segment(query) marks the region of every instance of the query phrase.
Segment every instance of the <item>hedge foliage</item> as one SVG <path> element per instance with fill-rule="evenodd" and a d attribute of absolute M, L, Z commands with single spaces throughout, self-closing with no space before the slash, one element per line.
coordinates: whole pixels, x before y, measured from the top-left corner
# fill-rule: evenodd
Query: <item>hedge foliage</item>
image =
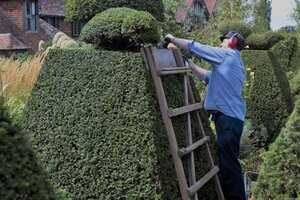
<path fill-rule="evenodd" d="M 58 199 L 50 183 L 46 174 L 39 164 L 33 151 L 30 147 L 26 138 L 21 130 L 17 125 L 13 125 L 6 110 L 3 105 L 3 99 L 1 99 L 0 106 L 0 193 L 1 199 L 22 199 L 26 200 L 33 199 Z"/>
<path fill-rule="evenodd" d="M 283 128 L 275 142 L 271 145 L 269 151 L 263 155 L 263 166 L 260 172 L 257 183 L 253 191 L 255 199 L 260 200 L 278 199 L 283 200 L 300 199 L 300 164 L 299 166 L 300 154 L 300 99 L 295 104 L 295 108 L 293 112 L 289 118 L 287 123 L 284 129 Z"/>
<path fill-rule="evenodd" d="M 247 72 L 247 78 L 244 90 L 244 95 L 247 105 L 247 118 L 249 118 L 254 128 L 261 129 L 262 124 L 267 129 L 268 135 L 266 136 L 260 136 L 257 138 L 267 145 L 274 141 L 276 137 L 285 123 L 287 118 L 292 111 L 293 107 L 293 100 L 291 96 L 289 84 L 286 76 L 278 62 L 276 58 L 272 52 L 255 50 L 246 50 L 242 52 L 242 56 Z"/>
<path fill-rule="evenodd" d="M 81 49 L 53 49 L 49 53 L 44 63 L 36 84 L 32 91 L 28 106 L 28 111 L 24 115 L 24 127 L 32 139 L 33 145 L 43 164 L 48 169 L 52 181 L 66 192 L 66 196 L 73 199 L 181 199 L 178 184 L 169 149 L 168 141 L 159 108 L 151 76 L 144 65 L 140 53 L 87 50 Z M 173 75 L 163 80 L 166 90 L 169 107 L 178 107 L 183 104 L 182 82 L 180 77 Z M 184 147 L 184 116 L 173 120 L 179 145 Z M 199 194 L 200 199 L 217 199 L 211 182 L 203 188 Z M 200 159 L 200 151 L 195 154 L 198 169 L 197 174 L 198 178 L 208 171 L 207 160 Z M 206 114 L 201 112 L 207 134 L 211 136 L 211 145 L 214 158 L 217 158 L 213 146 L 214 140 Z M 193 133 L 197 134 L 199 127 L 193 126 Z M 192 120 L 196 120 L 193 115 Z"/>
<path fill-rule="evenodd" d="M 280 33 L 268 31 L 268 32 L 258 34 L 252 34 L 246 38 L 246 45 L 250 46 L 249 47 L 249 49 L 256 50 L 268 50 L 275 44 L 281 40 L 285 39 L 284 38 Z"/>
<path fill-rule="evenodd" d="M 146 0 L 148 1 L 142 0 L 65 0 L 64 13 L 66 20 L 71 21 L 80 21 L 87 22 L 91 19 L 97 14 L 102 12 L 110 8 L 121 7 L 126 7 L 138 10 L 146 11 L 152 14 L 156 19 L 160 21 L 164 21 L 164 5 L 162 0 Z"/>
<path fill-rule="evenodd" d="M 249 26 L 244 23 L 242 23 L 238 21 L 229 21 L 227 20 L 220 24 L 218 28 L 221 35 L 224 35 L 230 31 L 234 31 L 239 33 L 245 38 L 252 34 L 252 30 Z"/>
<path fill-rule="evenodd" d="M 98 14 L 87 23 L 84 27 L 81 32 L 80 39 L 88 43 L 92 43 L 98 47 L 102 47 L 108 49 L 137 49 L 144 44 L 151 43 L 157 43 L 160 37 L 159 33 L 157 20 L 153 16 L 147 12 L 143 11 L 138 11 L 128 8 L 111 8 Z"/>
<path fill-rule="evenodd" d="M 298 42 L 296 37 L 291 35 L 285 34 L 287 35 L 283 35 L 284 39 L 275 44 L 270 50 L 271 51 L 274 53 L 281 66 L 287 74 L 288 73 L 293 73 L 298 70 L 299 59 L 297 59 L 299 54 L 298 47 Z M 296 63 L 294 62 L 295 58 L 298 62 Z"/>

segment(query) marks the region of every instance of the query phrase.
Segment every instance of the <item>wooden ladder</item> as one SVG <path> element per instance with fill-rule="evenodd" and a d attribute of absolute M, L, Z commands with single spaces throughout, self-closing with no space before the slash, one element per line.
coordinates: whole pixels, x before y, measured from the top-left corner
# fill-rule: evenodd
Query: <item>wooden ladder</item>
<path fill-rule="evenodd" d="M 203 108 L 202 103 L 196 103 L 194 98 L 192 89 L 190 85 L 188 72 L 192 71 L 188 67 L 184 66 L 184 63 L 181 52 L 177 49 L 173 50 L 165 49 L 159 49 L 151 47 L 152 48 L 142 48 L 141 52 L 147 67 L 151 72 L 154 83 L 159 104 L 166 130 L 173 160 L 179 185 L 181 196 L 183 200 L 198 200 L 197 191 L 203 187 L 209 180 L 213 179 L 215 184 L 215 189 L 219 200 L 224 200 L 223 194 L 217 174 L 219 170 L 218 166 L 215 166 L 208 144 L 209 138 L 210 137 L 205 135 L 199 112 L 198 111 Z M 173 109 L 168 108 L 167 102 L 161 78 L 162 75 L 176 74 L 180 73 L 183 74 L 184 98 L 185 106 Z M 207 152 L 208 161 L 210 166 L 210 171 L 203 176 L 200 180 L 196 180 L 195 169 L 194 154 L 194 150 L 203 145 L 205 145 L 205 149 Z M 176 138 L 171 118 L 182 114 L 186 114 L 186 137 L 187 139 L 186 144 L 187 146 L 183 148 L 178 147 Z M 191 119 L 190 113 L 196 111 L 197 124 L 199 125 L 202 139 L 195 142 L 194 143 L 192 138 Z M 189 180 L 188 182 L 185 174 L 182 159 L 183 156 L 188 156 L 188 174 Z"/>

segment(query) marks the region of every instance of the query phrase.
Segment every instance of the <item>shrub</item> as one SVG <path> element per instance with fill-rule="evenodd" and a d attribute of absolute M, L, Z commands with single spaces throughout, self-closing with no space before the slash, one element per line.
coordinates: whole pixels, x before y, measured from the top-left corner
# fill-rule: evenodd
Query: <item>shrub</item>
<path fill-rule="evenodd" d="M 247 72 L 247 78 L 244 89 L 244 95 L 247 105 L 247 116 L 251 121 L 254 129 L 258 129 L 262 126 L 266 128 L 268 135 L 260 137 L 263 144 L 267 146 L 269 143 L 273 142 L 285 123 L 287 118 L 292 111 L 293 107 L 293 100 L 291 96 L 289 84 L 285 75 L 282 71 L 281 67 L 273 53 L 266 51 L 260 51 L 246 50 L 242 52 L 242 56 Z M 263 139 L 267 137 L 267 140 Z"/>
<path fill-rule="evenodd" d="M 299 141 L 300 137 L 300 99 L 296 103 L 295 109 L 289 118 L 285 128 L 281 131 L 278 137 L 274 143 L 270 147 L 269 151 L 263 155 L 263 166 L 258 178 L 258 181 L 253 191 L 255 199 L 269 200 L 270 199 L 280 199 L 284 200 L 293 199 L 299 199 L 300 197 L 299 190 L 300 192 L 300 168 L 299 164 L 300 154 L 300 145 Z"/>
<path fill-rule="evenodd" d="M 110 8 L 121 7 L 126 7 L 131 8 L 137 10 L 146 11 L 152 14 L 156 19 L 160 21 L 164 21 L 164 6 L 162 0 L 146 0 L 148 1 L 142 0 L 100 0 L 94 1 L 96 0 L 66 0 L 65 4 L 64 11 L 65 16 L 68 21 L 73 21 L 77 20 L 87 22 L 91 19 L 98 13 L 100 13 Z"/>
<path fill-rule="evenodd" d="M 225 35 L 226 33 L 230 31 L 234 31 L 239 33 L 246 39 L 252 32 L 251 28 L 247 25 L 238 21 L 230 21 L 226 20 L 226 22 L 221 23 L 218 28 L 221 35 Z"/>
<path fill-rule="evenodd" d="M 28 144 L 23 132 L 21 130 L 17 125 L 13 125 L 11 119 L 10 119 L 6 110 L 3 105 L 3 98 L 0 101 L 0 173 L 0 193 L 1 199 L 58 199 L 50 183 L 46 174 L 40 166 L 34 153 Z"/>
<path fill-rule="evenodd" d="M 74 199 L 180 199 L 180 195 L 175 171 L 169 150 L 169 146 L 157 101 L 152 79 L 143 62 L 140 53 L 108 51 L 99 51 L 88 49 L 52 49 L 47 56 L 37 82 L 31 94 L 28 105 L 28 112 L 25 113 L 23 125 L 32 139 L 33 145 L 41 158 L 43 165 L 47 167 L 51 177 L 51 181 L 64 190 L 67 197 Z M 179 107 L 183 102 L 183 93 L 180 89 L 182 83 L 177 75 L 173 75 L 163 80 L 165 85 L 165 92 L 168 96 L 168 107 Z M 173 120 L 176 132 L 178 144 L 184 146 L 184 116 Z M 198 169 L 197 176 L 203 175 L 208 168 L 206 159 L 202 159 L 205 155 L 199 156 L 200 150 L 195 155 Z M 212 182 L 199 192 L 200 199 L 216 199 Z M 205 112 L 200 112 L 207 135 L 211 136 L 211 149 L 215 159 L 216 155 L 213 146 L 214 141 Z M 193 126 L 194 133 L 198 133 L 199 127 Z"/>
<path fill-rule="evenodd" d="M 250 46 L 249 47 L 249 49 L 256 50 L 267 50 L 269 49 L 275 44 L 281 40 L 283 40 L 283 36 L 281 34 L 274 32 L 269 31 L 261 34 L 252 34 L 246 38 L 246 45 Z"/>
<path fill-rule="evenodd" d="M 111 8 L 97 15 L 86 24 L 82 30 L 80 37 L 80 39 L 88 43 L 91 43 L 99 47 L 103 47 L 107 49 L 138 49 L 142 44 L 149 43 L 156 43 L 159 39 L 158 24 L 154 17 L 148 13 L 143 11 L 137 11 L 132 9 L 126 8 Z"/>
<path fill-rule="evenodd" d="M 277 58 L 281 66 L 285 71 L 286 73 L 290 72 L 294 73 L 293 72 L 298 69 L 298 65 L 294 66 L 294 63 L 292 66 L 292 60 L 296 58 L 293 57 L 299 57 L 298 54 L 298 45 L 297 38 L 291 35 L 286 34 L 284 37 L 284 39 L 278 42 L 270 49 L 274 54 Z"/>

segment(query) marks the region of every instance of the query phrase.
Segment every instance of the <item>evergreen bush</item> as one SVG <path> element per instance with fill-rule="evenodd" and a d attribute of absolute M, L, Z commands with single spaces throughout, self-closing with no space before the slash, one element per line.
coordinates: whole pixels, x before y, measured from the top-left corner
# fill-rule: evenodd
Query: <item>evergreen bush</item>
<path fill-rule="evenodd" d="M 231 21 L 226 20 L 220 24 L 218 28 L 221 35 L 224 35 L 230 31 L 234 31 L 239 33 L 246 39 L 251 33 L 252 35 L 252 30 L 249 26 L 244 23 L 242 23 L 238 21 L 231 20 Z"/>
<path fill-rule="evenodd" d="M 181 199 L 174 167 L 169 148 L 168 141 L 159 108 L 152 79 L 143 62 L 140 53 L 84 49 L 52 49 L 46 58 L 36 84 L 32 91 L 28 106 L 28 111 L 24 116 L 24 128 L 32 139 L 32 144 L 40 157 L 43 164 L 49 170 L 51 181 L 64 190 L 67 198 L 76 199 Z M 169 107 L 175 108 L 183 105 L 183 95 L 181 77 L 176 74 L 163 79 Z M 205 156 L 203 148 L 195 152 L 197 170 L 197 179 L 209 170 L 207 159 L 201 159 Z M 185 146 L 184 137 L 184 116 L 174 118 L 173 122 L 179 146 Z M 211 182 L 198 192 L 200 200 L 216 200 L 213 183 Z M 208 122 L 206 113 L 202 111 L 201 116 L 207 135 L 211 136 L 211 150 L 215 160 L 214 138 Z M 193 133 L 198 134 L 199 127 L 193 126 Z M 193 114 L 191 120 L 196 120 Z"/>
<path fill-rule="evenodd" d="M 150 14 L 146 12 L 142 11 L 137 11 L 132 9 L 126 8 L 112 8 L 98 14 L 85 25 L 81 32 L 80 39 L 88 43 L 92 43 L 98 47 L 102 47 L 108 49 L 139 49 L 140 46 L 144 44 L 154 43 L 158 42 L 159 38 L 158 26 L 157 22 L 154 17 Z"/>
<path fill-rule="evenodd" d="M 258 182 L 255 186 L 253 193 L 254 193 L 254 199 L 261 200 L 277 199 L 284 200 L 296 199 L 300 199 L 300 184 L 299 186 L 300 179 L 300 164 L 299 166 L 300 154 L 300 99 L 295 104 L 295 108 L 293 112 L 289 118 L 284 129 L 283 128 L 275 142 L 271 145 L 269 150 L 263 156 L 263 166 L 258 178 Z"/>
<path fill-rule="evenodd" d="M 146 11 L 150 13 L 159 21 L 164 21 L 164 7 L 163 0 L 146 0 L 148 1 L 142 0 L 96 0 L 66 0 L 65 4 L 64 11 L 65 16 L 68 21 L 76 21 L 76 20 L 80 21 L 87 22 L 91 19 L 97 14 L 102 12 L 110 8 L 121 7 L 126 7 L 131 8 L 137 10 Z"/>
<path fill-rule="evenodd" d="M 297 38 L 294 36 L 286 34 L 285 36 L 284 34 L 284 39 L 275 44 L 274 45 L 270 50 L 271 51 L 274 53 L 281 66 L 285 71 L 287 73 L 292 72 L 290 73 L 294 73 L 297 69 L 298 71 L 298 63 L 297 65 L 293 60 L 297 57 L 299 57 L 298 45 Z M 298 59 L 297 59 L 299 64 L 300 60 Z"/>
<path fill-rule="evenodd" d="M 246 45 L 250 46 L 249 47 L 249 49 L 256 50 L 268 50 L 275 44 L 281 40 L 283 40 L 284 39 L 282 35 L 279 33 L 269 31 L 264 33 L 258 34 L 253 34 L 249 35 L 246 39 Z"/>
<path fill-rule="evenodd" d="M 247 118 L 250 119 L 254 129 L 260 129 L 264 126 L 267 130 L 268 136 L 260 136 L 259 140 L 267 146 L 269 143 L 273 142 L 285 123 L 287 118 L 292 111 L 293 107 L 293 102 L 288 81 L 286 76 L 282 69 L 273 53 L 271 52 L 259 50 L 245 50 L 241 53 L 247 72 L 247 76 L 243 94 L 247 104 Z"/>
<path fill-rule="evenodd" d="M 3 105 L 3 98 L 0 101 L 0 195 L 1 199 L 22 199 L 26 200 L 45 199 L 58 199 L 58 197 L 55 193 L 48 179 L 46 172 L 41 168 L 33 151 L 30 147 L 24 134 L 18 126 L 18 125 L 13 124 L 6 110 Z"/>

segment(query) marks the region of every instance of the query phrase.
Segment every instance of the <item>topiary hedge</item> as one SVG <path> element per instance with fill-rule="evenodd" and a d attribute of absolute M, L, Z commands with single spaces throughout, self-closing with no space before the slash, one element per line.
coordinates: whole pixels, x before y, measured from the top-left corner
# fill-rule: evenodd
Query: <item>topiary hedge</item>
<path fill-rule="evenodd" d="M 246 38 L 246 45 L 248 45 L 249 49 L 256 50 L 268 50 L 275 44 L 281 40 L 283 40 L 284 39 L 282 35 L 279 33 L 268 31 L 270 32 L 267 32 L 259 34 L 252 34 Z"/>
<path fill-rule="evenodd" d="M 24 115 L 23 126 L 32 139 L 32 143 L 42 162 L 49 172 L 51 181 L 66 191 L 66 197 L 73 199 L 181 199 L 176 176 L 162 119 L 159 109 L 152 79 L 143 62 L 140 53 L 86 50 L 87 49 L 52 49 L 46 58 L 36 84 L 32 91 L 28 106 L 28 111 Z M 180 77 L 173 75 L 163 80 L 165 85 L 169 107 L 177 107 L 183 104 L 183 93 L 181 87 Z M 178 144 L 184 147 L 184 115 L 173 120 L 177 136 Z M 208 171 L 207 161 L 199 157 L 205 156 L 197 150 L 196 155 L 197 174 L 198 178 Z M 212 200 L 216 198 L 213 184 L 211 183 L 204 187 L 199 194 L 199 198 Z M 207 134 L 211 136 L 211 147 L 215 159 L 214 141 L 207 117 L 203 111 L 202 117 Z M 193 125 L 193 133 L 197 134 L 200 128 Z M 195 120 L 194 115 L 191 120 Z"/>
<path fill-rule="evenodd" d="M 259 140 L 267 146 L 269 143 L 273 142 L 285 123 L 287 118 L 292 111 L 293 107 L 293 100 L 291 96 L 289 84 L 287 79 L 276 58 L 272 52 L 255 50 L 246 50 L 242 52 L 242 56 L 247 72 L 247 78 L 244 90 L 244 95 L 247 105 L 247 117 L 251 122 L 255 129 L 260 129 L 262 124 L 267 129 L 268 135 L 259 136 Z"/>
<path fill-rule="evenodd" d="M 293 199 L 299 199 L 300 197 L 299 190 L 300 192 L 300 168 L 299 164 L 300 154 L 300 145 L 299 141 L 300 137 L 300 99 L 295 104 L 295 108 L 293 112 L 289 118 L 284 129 L 280 133 L 274 144 L 271 145 L 269 151 L 263 155 L 263 166 L 260 172 L 257 183 L 255 186 L 253 193 L 254 195 L 254 199 L 264 200 L 275 199 L 280 199 L 284 200 Z"/>
<path fill-rule="evenodd" d="M 252 29 L 247 25 L 238 21 L 230 20 L 226 20 L 219 25 L 218 29 L 221 34 L 221 35 L 225 35 L 226 33 L 230 31 L 234 31 L 239 33 L 245 38 L 252 34 Z"/>
<path fill-rule="evenodd" d="M 158 28 L 158 24 L 154 17 L 150 14 L 146 12 L 142 11 L 137 11 L 132 9 L 126 8 L 112 8 L 98 14 L 86 24 L 82 30 L 79 38 L 85 42 L 94 44 L 98 47 L 102 47 L 108 49 L 137 49 L 144 44 L 155 43 L 159 41 L 160 37 Z"/>
<path fill-rule="evenodd" d="M 58 199 L 58 197 L 55 193 L 50 183 L 46 174 L 39 164 L 33 151 L 29 146 L 23 132 L 21 130 L 17 125 L 13 125 L 6 110 L 3 105 L 3 98 L 0 101 L 0 193 L 1 199 Z"/>
<path fill-rule="evenodd" d="M 292 63 L 295 58 L 295 57 L 299 57 L 298 54 L 298 44 L 297 39 L 295 36 L 289 35 L 285 34 L 287 35 L 284 35 L 284 39 L 275 44 L 270 50 L 271 51 L 274 53 L 277 58 L 277 59 L 282 67 L 286 73 L 292 72 L 292 73 L 296 71 L 298 69 L 297 65 L 295 66 L 293 65 L 297 63 L 294 63 L 292 66 Z"/>
<path fill-rule="evenodd" d="M 91 19 L 97 14 L 102 12 L 110 8 L 121 7 L 126 7 L 138 10 L 146 11 L 152 14 L 156 19 L 160 21 L 164 21 L 164 5 L 162 0 L 146 0 L 148 1 L 142 0 L 75 0 L 65 0 L 64 13 L 66 20 L 71 21 L 77 21 L 75 20 L 87 22 Z"/>

